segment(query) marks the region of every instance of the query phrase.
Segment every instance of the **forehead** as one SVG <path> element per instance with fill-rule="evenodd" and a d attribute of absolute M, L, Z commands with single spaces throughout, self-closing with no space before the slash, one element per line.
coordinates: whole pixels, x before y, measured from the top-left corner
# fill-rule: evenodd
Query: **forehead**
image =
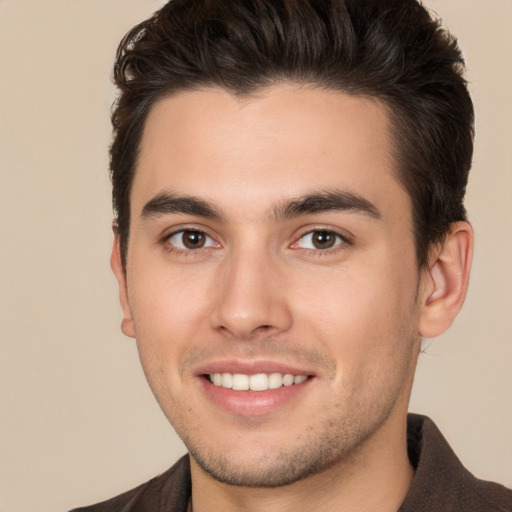
<path fill-rule="evenodd" d="M 409 209 L 408 198 L 396 177 L 395 163 L 392 156 L 387 109 L 376 100 L 318 88 L 279 85 L 248 97 L 237 97 L 222 89 L 215 88 L 183 92 L 160 100 L 152 109 L 146 122 L 132 192 L 132 213 L 139 214 L 145 202 L 162 192 L 199 196 L 227 208 L 235 208 L 239 213 L 268 208 L 287 197 L 304 195 L 312 190 L 339 189 L 365 196 L 371 201 L 384 207 L 389 203 L 401 202 Z"/>

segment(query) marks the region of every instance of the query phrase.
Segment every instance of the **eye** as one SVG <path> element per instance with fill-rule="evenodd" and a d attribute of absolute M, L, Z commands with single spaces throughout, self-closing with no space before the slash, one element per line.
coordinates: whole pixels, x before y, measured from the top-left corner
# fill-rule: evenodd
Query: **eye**
<path fill-rule="evenodd" d="M 347 241 L 340 235 L 332 231 L 324 230 L 314 230 L 304 235 L 297 241 L 295 245 L 303 249 L 322 250 L 332 249 Z"/>
<path fill-rule="evenodd" d="M 182 230 L 169 236 L 166 241 L 175 248 L 183 250 L 195 250 L 214 246 L 216 245 L 212 238 L 203 232 L 194 230 Z"/>

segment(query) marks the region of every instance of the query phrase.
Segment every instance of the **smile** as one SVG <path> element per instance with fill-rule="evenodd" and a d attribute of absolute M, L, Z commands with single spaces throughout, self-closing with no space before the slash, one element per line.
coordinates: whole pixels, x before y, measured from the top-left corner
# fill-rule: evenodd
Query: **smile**
<path fill-rule="evenodd" d="M 277 372 L 268 374 L 264 373 L 260 373 L 251 375 L 238 373 L 214 373 L 209 375 L 209 380 L 216 386 L 239 391 L 264 391 L 281 388 L 303 383 L 308 379 L 307 375 L 296 375 L 279 373 Z"/>

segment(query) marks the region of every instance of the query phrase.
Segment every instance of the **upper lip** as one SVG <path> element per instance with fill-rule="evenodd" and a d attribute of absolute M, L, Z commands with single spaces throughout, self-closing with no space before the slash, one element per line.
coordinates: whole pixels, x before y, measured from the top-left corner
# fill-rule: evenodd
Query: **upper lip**
<path fill-rule="evenodd" d="M 309 376 L 315 374 L 310 369 L 276 361 L 264 360 L 245 360 L 232 359 L 228 360 L 217 360 L 205 363 L 197 368 L 196 375 L 206 375 L 216 373 L 234 373 L 251 375 L 263 373 L 268 374 L 273 373 L 277 373 L 297 375 L 307 375 Z"/>

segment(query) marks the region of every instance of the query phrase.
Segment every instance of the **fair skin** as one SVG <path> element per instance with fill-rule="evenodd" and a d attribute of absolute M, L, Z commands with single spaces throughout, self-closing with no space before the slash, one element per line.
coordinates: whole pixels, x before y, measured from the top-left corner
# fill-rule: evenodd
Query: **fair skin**
<path fill-rule="evenodd" d="M 120 286 L 124 334 L 136 338 L 142 365 L 158 402 L 191 453 L 194 511 L 295 511 L 300 510 L 397 511 L 414 477 L 406 452 L 406 413 L 421 337 L 438 335 L 450 325 L 464 301 L 471 259 L 472 231 L 467 222 L 454 224 L 443 245 L 432 249 L 427 268 L 417 270 L 410 198 L 397 179 L 385 109 L 379 102 L 332 91 L 284 84 L 242 99 L 217 88 L 181 93 L 159 101 L 147 119 L 131 195 L 131 219 L 126 270 L 121 262 L 118 238 L 114 243 L 112 265 Z M 255 373 L 264 376 L 250 381 L 255 390 L 229 388 L 233 381 L 244 386 Z M 286 374 L 295 376 L 296 383 L 283 386 Z M 278 387 L 266 390 L 269 374 Z"/>

